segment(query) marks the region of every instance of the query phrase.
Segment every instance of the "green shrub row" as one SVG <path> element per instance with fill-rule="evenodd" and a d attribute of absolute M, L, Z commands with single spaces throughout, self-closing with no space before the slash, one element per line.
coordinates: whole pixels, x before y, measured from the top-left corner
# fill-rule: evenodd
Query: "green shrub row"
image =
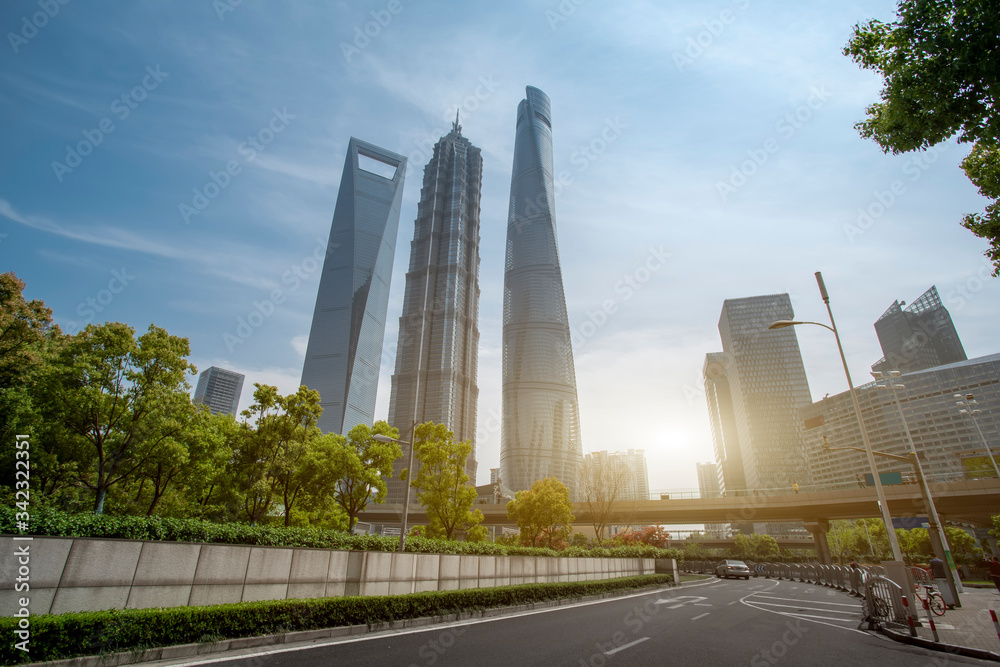
<path fill-rule="evenodd" d="M 88 612 L 30 617 L 30 654 L 16 649 L 13 641 L 4 641 L 0 647 L 0 664 L 14 664 L 167 646 L 344 626 L 380 623 L 582 596 L 668 584 L 673 580 L 669 573 L 589 582 L 551 583 L 386 596 L 325 598 L 239 603 L 200 607 Z M 18 618 L 1 618 L 0 636 L 11 638 L 17 626 Z"/>
<path fill-rule="evenodd" d="M 126 539 L 216 543 L 269 546 L 318 548 L 393 552 L 398 548 L 398 538 L 373 535 L 355 535 L 328 529 L 233 523 L 219 524 L 204 520 L 157 517 L 96 515 L 91 513 L 72 514 L 49 508 L 32 508 L 28 534 L 43 536 L 114 538 Z M 573 547 L 560 551 L 543 548 L 501 545 L 489 542 L 465 542 L 412 537 L 406 539 L 407 552 L 477 555 L 543 556 L 556 557 L 683 558 L 679 549 L 660 549 L 647 545 L 634 545 L 609 548 L 589 548 Z M 0 534 L 16 534 L 15 508 L 3 506 L 0 510 Z"/>

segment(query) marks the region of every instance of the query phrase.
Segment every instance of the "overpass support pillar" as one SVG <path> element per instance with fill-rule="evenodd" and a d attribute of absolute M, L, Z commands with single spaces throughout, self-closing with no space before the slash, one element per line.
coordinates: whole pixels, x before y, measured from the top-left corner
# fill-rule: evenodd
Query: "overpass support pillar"
<path fill-rule="evenodd" d="M 829 529 L 829 521 L 825 519 L 821 519 L 814 522 L 804 522 L 803 526 L 812 534 L 820 563 L 826 565 L 831 565 L 832 561 L 827 536 Z"/>

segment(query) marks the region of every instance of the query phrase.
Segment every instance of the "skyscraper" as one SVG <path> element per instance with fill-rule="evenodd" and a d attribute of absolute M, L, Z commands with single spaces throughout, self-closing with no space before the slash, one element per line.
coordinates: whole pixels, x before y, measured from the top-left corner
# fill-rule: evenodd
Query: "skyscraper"
<path fill-rule="evenodd" d="M 699 489 L 700 498 L 708 498 L 719 497 L 721 493 L 719 482 L 719 472 L 717 464 L 708 462 L 706 463 L 696 463 L 696 467 Z"/>
<path fill-rule="evenodd" d="M 730 495 L 744 495 L 747 487 L 739 443 L 731 394 L 726 366 L 726 355 L 722 353 L 708 353 L 703 368 L 703 374 L 715 455 L 717 463 L 718 485 Z"/>
<path fill-rule="evenodd" d="M 966 354 L 949 313 L 941 301 L 934 285 L 903 310 L 903 302 L 895 301 L 874 324 L 884 357 L 871 366 L 876 371 L 898 370 L 905 373 L 966 360 Z"/>
<path fill-rule="evenodd" d="M 630 449 L 625 452 L 609 452 L 605 450 L 587 453 L 583 460 L 583 470 L 588 479 L 585 483 L 591 485 L 591 497 L 600 501 L 645 501 L 650 499 L 647 464 L 643 450 Z"/>
<path fill-rule="evenodd" d="M 381 359 L 390 282 L 407 158 L 352 137 L 349 143 L 315 307 L 303 369 L 301 384 L 319 391 L 324 410 L 318 425 L 325 433 L 344 433 L 360 423 L 372 424 Z"/>
<path fill-rule="evenodd" d="M 476 480 L 477 373 L 479 333 L 478 327 L 479 281 L 480 201 L 482 170 L 481 151 L 462 136 L 457 116 L 452 131 L 436 143 L 431 160 L 425 168 L 407 276 L 389 409 L 389 422 L 399 429 L 404 439 L 411 424 L 432 421 L 445 424 L 454 434 L 457 441 L 471 440 L 473 448 L 465 467 L 473 485 Z M 387 502 L 402 502 L 406 483 L 397 479 L 406 462 L 401 458 L 396 463 L 392 480 L 388 480 Z"/>
<path fill-rule="evenodd" d="M 500 464 L 504 483 L 514 491 L 530 488 L 534 481 L 552 475 L 568 487 L 571 498 L 578 498 L 577 478 L 582 460 L 579 412 L 574 363 L 557 244 L 553 179 L 551 115 L 549 97 L 530 85 L 518 107 L 508 220 L 504 288 L 502 375 L 502 423 Z"/>
<path fill-rule="evenodd" d="M 225 414 L 236 415 L 245 377 L 243 374 L 213 366 L 200 373 L 198 382 L 193 399 L 195 403 L 205 403 L 213 414 Z"/>
<path fill-rule="evenodd" d="M 797 410 L 811 403 L 809 387 L 794 329 L 790 327 L 771 331 L 767 327 L 778 319 L 793 319 L 793 311 L 788 293 L 728 300 L 724 302 L 719 327 L 727 362 L 726 369 L 732 404 L 732 410 L 747 487 L 754 490 L 787 489 L 795 483 L 808 483 L 809 471 L 805 457 L 802 430 Z"/>

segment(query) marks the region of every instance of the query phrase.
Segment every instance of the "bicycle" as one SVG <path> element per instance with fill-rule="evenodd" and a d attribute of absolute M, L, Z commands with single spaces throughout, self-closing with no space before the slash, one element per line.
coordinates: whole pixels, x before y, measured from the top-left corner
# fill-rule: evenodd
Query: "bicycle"
<path fill-rule="evenodd" d="M 943 598 L 931 585 L 927 584 L 923 585 L 925 595 L 921 595 L 921 585 L 917 583 L 915 592 L 916 596 L 921 602 L 925 610 L 930 609 L 936 616 L 944 616 L 947 606 Z"/>

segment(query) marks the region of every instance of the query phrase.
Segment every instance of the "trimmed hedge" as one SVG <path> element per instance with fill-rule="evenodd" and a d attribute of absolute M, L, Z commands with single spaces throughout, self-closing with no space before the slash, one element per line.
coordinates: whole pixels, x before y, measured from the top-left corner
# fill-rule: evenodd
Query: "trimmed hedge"
<path fill-rule="evenodd" d="M 239 603 L 212 606 L 72 613 L 30 617 L 30 654 L 14 649 L 14 641 L 4 641 L 0 647 L 0 664 L 14 664 L 167 646 L 335 627 L 378 623 L 459 613 L 463 611 L 510 606 L 662 585 L 673 582 L 668 573 L 589 582 L 550 583 L 385 596 L 325 598 Z M 18 618 L 0 618 L 0 635 L 11 639 L 17 626 Z"/>
<path fill-rule="evenodd" d="M 90 513 L 71 514 L 50 508 L 32 508 L 28 534 L 42 536 L 115 538 L 124 539 L 193 542 L 393 552 L 398 549 L 399 538 L 373 535 L 355 535 L 328 529 L 232 523 L 219 524 L 204 520 L 155 517 L 97 515 Z M 647 545 L 587 549 L 573 546 L 560 552 L 545 548 L 500 545 L 489 542 L 464 542 L 416 537 L 406 539 L 406 552 L 475 555 L 494 555 L 568 557 L 671 558 L 682 560 L 684 554 L 678 549 L 660 549 Z M 14 507 L 0 507 L 0 534 L 17 534 Z"/>

